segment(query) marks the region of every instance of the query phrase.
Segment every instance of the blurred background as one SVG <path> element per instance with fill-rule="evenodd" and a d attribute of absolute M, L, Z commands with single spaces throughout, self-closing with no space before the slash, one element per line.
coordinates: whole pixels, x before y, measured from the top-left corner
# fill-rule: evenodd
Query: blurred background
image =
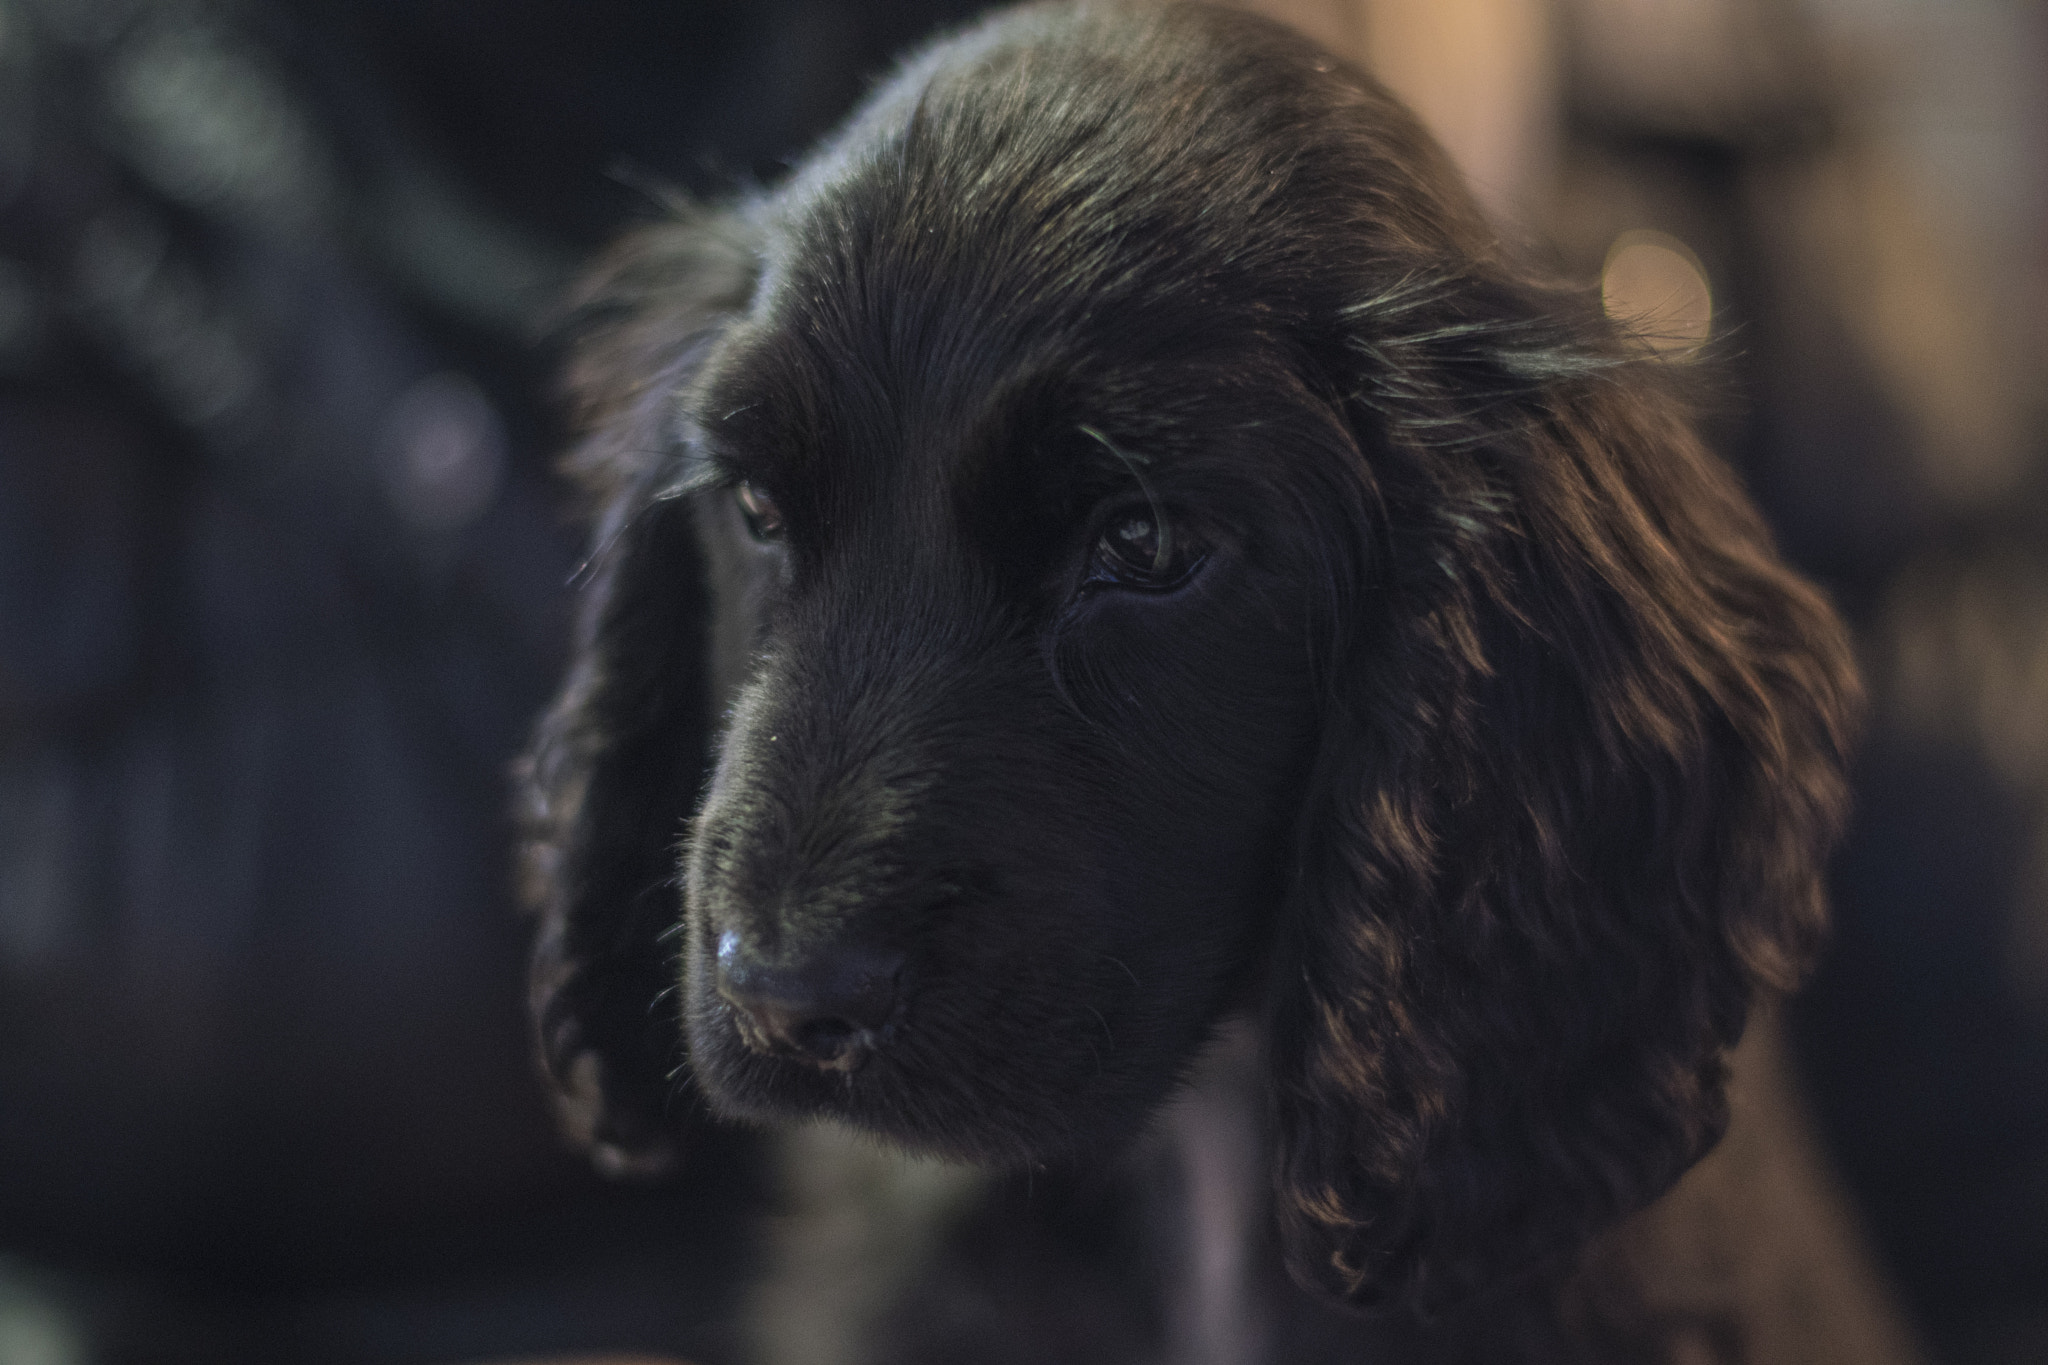
<path fill-rule="evenodd" d="M 731 1308 L 753 1253 L 742 1211 L 763 1197 L 743 1152 L 708 1129 L 677 1184 L 610 1189 L 556 1144 L 525 1050 L 521 924 L 509 893 L 505 769 L 559 668 L 578 529 L 548 465 L 561 440 L 544 319 L 580 259 L 653 207 L 653 185 L 713 196 L 776 179 L 903 45 L 983 8 L 954 0 L 0 0 L 0 1365 L 451 1361 L 586 1348 L 733 1358 Z M 2006 1365 L 2048 1360 L 2048 13 L 2041 0 L 1269 0 L 1262 5 L 1374 69 L 1432 122 L 1505 230 L 1656 335 L 1671 362 L 1705 369 L 1711 434 L 1763 503 L 1792 558 L 1829 586 L 1857 629 L 1878 712 L 1859 769 L 1859 817 L 1836 867 L 1837 946 L 1793 1018 L 1815 1115 L 1874 1246 L 1937 1361 Z"/>

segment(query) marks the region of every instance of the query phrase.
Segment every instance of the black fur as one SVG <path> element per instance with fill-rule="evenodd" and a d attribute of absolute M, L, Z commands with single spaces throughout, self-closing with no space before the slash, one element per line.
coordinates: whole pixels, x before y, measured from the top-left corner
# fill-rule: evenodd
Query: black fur
<path fill-rule="evenodd" d="M 1843 814 L 1842 760 L 1857 694 L 1842 630 L 1820 597 L 1780 563 L 1752 507 L 1688 428 L 1661 367 L 1577 294 L 1539 283 L 1502 254 L 1438 148 L 1373 82 L 1271 24 L 1219 10 L 1058 7 L 1016 11 L 916 57 L 784 189 L 631 237 L 592 282 L 573 382 L 592 435 L 576 459 L 603 506 L 575 672 L 538 736 L 528 782 L 541 1048 L 582 1132 L 629 1165 L 674 1139 L 691 1089 L 720 1114 L 766 1121 L 834 1114 L 912 1150 L 1005 1167 L 1105 1160 L 1142 1130 L 1221 1019 L 1249 1012 L 1266 1040 L 1276 1242 L 1296 1281 L 1338 1301 L 1430 1313 L 1566 1251 L 1667 1190 L 1724 1129 L 1723 1060 L 1757 998 L 1795 985 L 1824 930 L 1818 870 Z M 746 1048 L 712 979 L 720 934 L 797 951 L 855 938 L 906 953 L 902 1010 L 864 1066 L 828 1071 Z M 1200 563 L 1175 587 L 1103 580 L 1095 548 L 1107 530 L 1155 503 Z M 743 483 L 773 499 L 788 527 L 779 543 L 751 539 L 732 490 Z"/>

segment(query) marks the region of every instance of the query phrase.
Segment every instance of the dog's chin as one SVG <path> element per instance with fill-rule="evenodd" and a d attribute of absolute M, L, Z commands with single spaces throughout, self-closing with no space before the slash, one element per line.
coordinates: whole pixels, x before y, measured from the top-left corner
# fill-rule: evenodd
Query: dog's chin
<path fill-rule="evenodd" d="M 973 1075 L 921 1074 L 884 1044 L 851 1068 L 824 1069 L 799 1059 L 756 1051 L 747 1045 L 722 1001 L 689 1012 L 688 1039 L 691 1073 L 697 1089 L 720 1118 L 773 1127 L 817 1119 L 836 1120 L 915 1155 L 994 1168 L 1034 1168 L 1114 1150 L 1140 1131 L 1158 1095 L 1129 1093 L 1101 1083 L 1076 1096 L 1056 1064 L 981 1071 Z"/>

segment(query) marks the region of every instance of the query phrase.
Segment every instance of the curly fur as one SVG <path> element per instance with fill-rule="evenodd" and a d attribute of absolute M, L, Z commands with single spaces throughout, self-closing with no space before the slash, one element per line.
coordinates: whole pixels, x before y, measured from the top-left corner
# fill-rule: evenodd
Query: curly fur
<path fill-rule="evenodd" d="M 1824 933 L 1819 870 L 1844 814 L 1842 762 L 1858 699 L 1843 630 L 1821 597 L 1780 562 L 1754 509 L 1689 428 L 1667 372 L 1577 293 L 1538 281 L 1501 251 L 1436 146 L 1373 82 L 1271 24 L 1216 9 L 1077 6 L 1018 10 L 916 56 L 786 187 L 631 236 L 592 277 L 570 379 L 590 436 L 573 461 L 601 508 L 574 670 L 539 733 L 525 778 L 540 1050 L 576 1131 L 622 1168 L 664 1162 L 696 1100 L 735 1118 L 838 1117 L 915 1151 L 1016 1169 L 1107 1162 L 1141 1133 L 1223 1019 L 1251 1016 L 1263 1037 L 1273 1236 L 1294 1280 L 1326 1299 L 1426 1320 L 1575 1250 L 1667 1191 L 1723 1133 L 1725 1060 L 1755 1002 L 1796 985 Z M 825 1076 L 747 1050 L 710 981 L 717 933 L 819 943 L 852 931 L 909 948 L 913 983 L 900 1036 L 856 1076 Z M 1103 447 L 1201 534 L 1210 554 L 1188 586 L 1158 595 L 1075 588 L 1100 507 L 1129 497 Z M 783 546 L 752 545 L 731 503 L 738 482 L 772 490 L 791 526 Z"/>

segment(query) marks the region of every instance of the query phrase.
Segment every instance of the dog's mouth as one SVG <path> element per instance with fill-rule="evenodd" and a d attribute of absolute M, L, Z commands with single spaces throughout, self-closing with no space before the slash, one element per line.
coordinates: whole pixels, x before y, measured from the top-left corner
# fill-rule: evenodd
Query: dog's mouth
<path fill-rule="evenodd" d="M 916 1062 L 916 1020 L 903 1008 L 879 1025 L 865 1025 L 840 1017 L 806 1017 L 802 1011 L 737 1002 L 714 990 L 708 998 L 695 994 L 688 1025 L 691 1068 L 699 1088 L 722 1115 L 747 1121 L 776 1123 L 822 1117 L 845 1121 L 913 1147 L 927 1146 L 910 1116 L 930 1107 Z"/>
<path fill-rule="evenodd" d="M 839 1014 L 819 1013 L 804 1005 L 757 1001 L 737 1002 L 721 992 L 738 1038 L 752 1054 L 826 1072 L 851 1073 L 861 1070 L 873 1056 L 888 1050 L 898 1033 L 895 1014 L 878 1024 L 864 1024 Z"/>
<path fill-rule="evenodd" d="M 856 1027 L 837 1019 L 810 1020 L 786 1027 L 771 1018 L 764 1020 L 754 1012 L 735 1007 L 734 1022 L 742 1041 L 756 1054 L 784 1058 L 825 1071 L 850 1072 L 859 1070 L 873 1053 L 887 1045 L 892 1030 Z"/>

